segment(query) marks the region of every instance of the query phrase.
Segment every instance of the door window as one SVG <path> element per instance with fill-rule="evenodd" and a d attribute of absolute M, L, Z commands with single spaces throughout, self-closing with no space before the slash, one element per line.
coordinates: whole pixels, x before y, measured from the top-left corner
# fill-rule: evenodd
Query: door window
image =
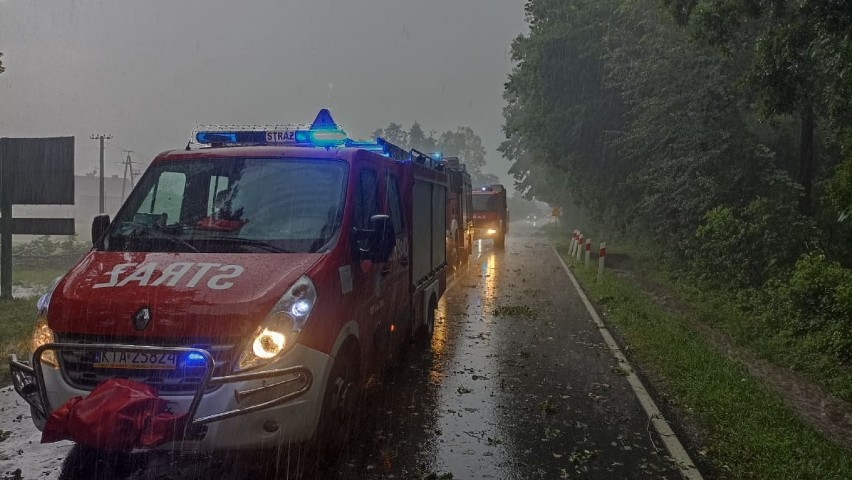
<path fill-rule="evenodd" d="M 404 220 L 399 189 L 396 177 L 393 173 L 388 172 L 386 176 L 386 185 L 388 212 L 394 227 L 394 231 L 396 235 L 402 235 L 404 232 Z"/>

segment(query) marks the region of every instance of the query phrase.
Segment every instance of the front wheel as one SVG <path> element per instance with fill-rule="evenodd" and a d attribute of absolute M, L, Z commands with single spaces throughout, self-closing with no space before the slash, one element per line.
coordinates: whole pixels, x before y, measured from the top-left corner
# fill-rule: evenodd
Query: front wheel
<path fill-rule="evenodd" d="M 499 235 L 494 238 L 494 244 L 495 248 L 499 249 L 503 249 L 505 245 L 505 232 L 501 232 Z"/>
<path fill-rule="evenodd" d="M 356 342 L 352 342 L 343 348 L 336 358 L 328 378 L 321 411 L 317 434 L 317 439 L 326 447 L 340 451 L 344 448 L 354 428 L 357 406 L 360 399 L 360 361 Z"/>

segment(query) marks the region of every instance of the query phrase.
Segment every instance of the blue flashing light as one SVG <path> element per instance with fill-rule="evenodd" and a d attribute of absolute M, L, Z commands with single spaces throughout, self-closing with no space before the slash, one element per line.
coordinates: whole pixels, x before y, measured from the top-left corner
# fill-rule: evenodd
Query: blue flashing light
<path fill-rule="evenodd" d="M 347 139 L 347 135 L 336 123 L 332 117 L 328 109 L 321 109 L 312 124 L 307 134 L 308 141 L 306 142 L 316 146 L 336 146 L 343 145 Z M 297 136 L 304 138 L 304 135 Z"/>
<path fill-rule="evenodd" d="M 321 109 L 313 122 L 311 126 L 311 130 L 340 130 L 338 126 L 332 117 L 328 109 Z"/>
<path fill-rule="evenodd" d="M 190 352 L 186 358 L 186 363 L 192 365 L 197 365 L 205 363 L 205 358 L 202 354 L 195 352 Z"/>
<path fill-rule="evenodd" d="M 237 143 L 237 132 L 207 132 L 203 131 L 201 132 L 197 132 L 196 139 L 199 143 L 208 144 L 233 144 Z"/>
<path fill-rule="evenodd" d="M 375 142 L 367 141 L 358 141 L 347 139 L 345 143 L 346 147 L 356 148 L 369 151 L 380 153 L 385 153 L 385 148 L 381 145 Z"/>
<path fill-rule="evenodd" d="M 441 161 L 443 158 L 443 154 L 440 152 L 433 152 L 431 155 L 432 158 L 437 161 Z"/>
<path fill-rule="evenodd" d="M 266 130 L 259 128 L 254 130 L 218 131 L 200 131 L 196 133 L 197 143 L 213 145 L 273 145 L 284 144 L 323 147 L 343 146 L 348 140 L 347 135 L 334 121 L 328 109 L 321 109 L 309 129 Z"/>
<path fill-rule="evenodd" d="M 294 139 L 296 143 L 305 144 L 311 143 L 310 132 L 305 130 L 297 130 L 294 135 Z"/>
<path fill-rule="evenodd" d="M 315 130 L 313 128 L 308 132 L 309 139 L 309 143 L 316 146 L 336 146 L 343 145 L 347 138 L 346 133 L 339 129 L 329 129 Z"/>

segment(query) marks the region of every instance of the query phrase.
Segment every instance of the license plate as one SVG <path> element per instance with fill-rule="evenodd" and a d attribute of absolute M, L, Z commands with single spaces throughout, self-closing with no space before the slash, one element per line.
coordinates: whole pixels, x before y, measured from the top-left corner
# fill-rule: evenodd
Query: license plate
<path fill-rule="evenodd" d="M 172 353 L 125 352 L 117 352 L 107 351 L 105 352 L 96 352 L 93 364 L 95 368 L 141 369 L 158 369 L 171 370 L 175 369 L 176 363 L 176 355 Z"/>

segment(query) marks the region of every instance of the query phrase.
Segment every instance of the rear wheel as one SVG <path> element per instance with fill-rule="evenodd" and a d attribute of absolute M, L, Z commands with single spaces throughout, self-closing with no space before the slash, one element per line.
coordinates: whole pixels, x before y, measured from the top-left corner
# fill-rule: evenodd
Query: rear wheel
<path fill-rule="evenodd" d="M 425 323 L 419 328 L 417 337 L 418 342 L 426 346 L 430 345 L 434 333 L 435 321 L 435 312 L 437 307 L 437 303 L 434 297 L 432 297 L 429 302 L 429 306 L 427 311 Z"/>

